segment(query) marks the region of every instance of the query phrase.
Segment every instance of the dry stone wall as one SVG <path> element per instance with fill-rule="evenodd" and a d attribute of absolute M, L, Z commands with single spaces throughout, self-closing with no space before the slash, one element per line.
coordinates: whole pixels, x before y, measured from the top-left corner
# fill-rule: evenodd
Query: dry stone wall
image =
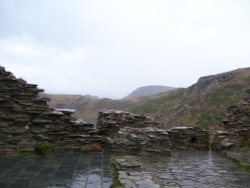
<path fill-rule="evenodd" d="M 162 125 L 158 122 L 156 122 L 152 119 L 148 117 L 132 114 L 132 113 L 116 111 L 107 111 L 103 112 L 100 112 L 97 127 L 102 131 L 105 136 L 103 142 L 107 148 L 116 149 L 129 149 L 141 152 L 149 152 L 162 153 L 170 151 L 170 149 L 209 149 L 209 144 L 208 132 L 202 129 L 197 127 L 180 127 L 174 128 L 168 131 L 165 129 L 161 129 Z"/>
<path fill-rule="evenodd" d="M 52 149 L 58 149 L 64 151 L 82 151 L 94 149 L 121 150 L 143 153 L 165 153 L 169 154 L 170 149 L 174 147 L 179 148 L 180 145 L 190 147 L 190 137 L 196 135 L 197 140 L 197 148 L 207 144 L 206 134 L 200 130 L 195 128 L 190 128 L 183 130 L 173 130 L 168 131 L 158 122 L 148 117 L 125 112 L 115 111 L 105 111 L 99 113 L 98 122 L 96 126 L 95 125 L 71 118 L 71 114 L 75 111 L 67 109 L 54 109 L 49 107 L 47 103 L 48 99 L 41 96 L 40 94 L 43 90 L 37 88 L 37 85 L 25 83 L 27 82 L 17 78 L 0 66 L 0 153 L 14 152 L 22 150 L 29 151 L 33 151 L 36 145 L 40 143 L 45 143 Z M 205 136 L 203 140 L 199 137 Z"/>
<path fill-rule="evenodd" d="M 168 135 L 167 130 L 161 128 L 161 124 L 148 117 L 120 111 L 113 111 L 109 111 L 99 112 L 97 127 L 100 129 L 100 133 L 103 137 L 102 143 L 104 144 L 105 148 L 114 150 L 128 150 L 137 152 L 142 153 L 154 152 L 155 153 L 169 153 L 170 147 L 170 141 Z"/>
<path fill-rule="evenodd" d="M 0 151 L 5 152 L 21 150 L 33 150 L 35 145 L 38 143 L 46 143 L 54 147 L 66 150 L 71 149 L 79 149 L 82 144 L 91 142 L 89 133 L 94 129 L 93 124 L 77 121 L 70 117 L 72 111 L 58 111 L 49 107 L 47 104 L 48 99 L 44 98 L 39 95 L 43 90 L 37 88 L 37 85 L 27 84 L 24 80 L 15 78 L 11 73 L 7 71 L 2 67 L 0 67 L 0 142 Z"/>
<path fill-rule="evenodd" d="M 250 89 L 247 89 L 248 96 L 241 101 L 239 105 L 228 108 L 220 131 L 218 131 L 216 135 L 212 144 L 212 148 L 223 153 L 224 154 L 229 157 L 245 163 L 250 167 Z"/>
<path fill-rule="evenodd" d="M 174 149 L 187 149 L 191 148 L 196 149 L 208 149 L 209 147 L 209 138 L 208 131 L 205 130 L 198 127 L 174 127 L 168 131 L 171 142 L 171 148 Z"/>
<path fill-rule="evenodd" d="M 213 148 L 218 149 L 216 150 L 226 149 L 232 147 L 237 147 L 250 146 L 250 89 L 246 91 L 248 92 L 248 96 L 242 100 L 238 106 L 233 106 L 227 109 L 224 120 L 223 121 L 222 130 L 218 132 L 217 133 L 214 140 L 213 144 Z"/>

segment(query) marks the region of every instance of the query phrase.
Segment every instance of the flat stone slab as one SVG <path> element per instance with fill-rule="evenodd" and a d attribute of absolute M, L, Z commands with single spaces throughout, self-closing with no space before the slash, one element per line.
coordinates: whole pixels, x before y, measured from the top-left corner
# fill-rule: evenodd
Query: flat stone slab
<path fill-rule="evenodd" d="M 136 171 L 137 172 L 132 172 L 121 170 L 123 171 L 119 171 L 119 178 L 122 185 L 126 188 L 160 188 L 160 185 L 156 183 L 152 180 L 152 176 L 150 174 L 142 172 Z"/>
<path fill-rule="evenodd" d="M 136 158 L 135 156 L 124 156 L 124 157 L 116 159 L 115 160 L 115 164 L 118 170 L 126 169 L 131 170 L 136 169 L 140 169 L 142 165 Z"/>

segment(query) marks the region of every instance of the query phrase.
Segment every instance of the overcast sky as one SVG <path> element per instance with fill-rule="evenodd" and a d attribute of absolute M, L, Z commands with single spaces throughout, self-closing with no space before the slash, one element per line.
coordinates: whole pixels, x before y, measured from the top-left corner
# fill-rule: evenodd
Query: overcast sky
<path fill-rule="evenodd" d="M 175 87 L 188 87 L 197 81 L 199 77 L 250 66 L 250 0 L 245 0 L 0 0 L 0 64 L 17 76 L 25 79 L 30 83 L 36 83 L 48 93 L 80 94 L 84 95 L 89 94 L 101 97 L 120 98 L 125 96 L 137 87 L 149 85 L 163 85 Z"/>

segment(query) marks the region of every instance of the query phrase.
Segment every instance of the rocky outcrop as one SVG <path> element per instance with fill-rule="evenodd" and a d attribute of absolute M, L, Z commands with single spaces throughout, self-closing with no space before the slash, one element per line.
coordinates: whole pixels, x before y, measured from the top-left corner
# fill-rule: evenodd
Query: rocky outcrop
<path fill-rule="evenodd" d="M 190 90 L 191 89 L 195 91 L 193 92 L 200 92 L 201 95 L 205 95 L 206 94 L 211 90 L 217 87 L 219 87 L 224 83 L 232 79 L 235 75 L 237 71 L 230 71 L 232 72 L 220 73 L 222 74 L 213 75 L 209 76 L 201 77 L 195 85 L 191 86 Z"/>
<path fill-rule="evenodd" d="M 239 105 L 228 108 L 224 118 L 222 127 L 221 128 L 222 130 L 217 132 L 217 133 L 212 144 L 213 149 L 220 151 L 227 155 L 240 161 L 246 162 L 246 163 L 250 164 L 249 156 L 250 152 L 250 88 L 246 91 L 248 92 L 248 96 L 243 99 L 240 103 Z M 248 156 L 245 155 L 247 154 Z"/>

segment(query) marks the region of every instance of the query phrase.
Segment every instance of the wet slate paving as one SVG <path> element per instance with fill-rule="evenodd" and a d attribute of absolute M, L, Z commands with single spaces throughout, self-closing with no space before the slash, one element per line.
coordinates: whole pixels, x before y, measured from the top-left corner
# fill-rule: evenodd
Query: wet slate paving
<path fill-rule="evenodd" d="M 0 158 L 0 188 L 109 188 L 112 183 L 112 178 L 110 170 L 110 155 L 106 153 L 96 152 L 94 153 L 73 153 L 56 156 L 42 157 L 34 157 L 25 159 L 21 159 L 17 157 L 4 158 Z M 250 174 L 247 172 L 239 168 L 239 166 L 215 153 L 210 153 L 206 151 L 177 151 L 172 153 L 172 157 L 164 160 L 160 160 L 148 157 L 144 162 L 144 167 L 141 173 L 150 174 L 153 178 L 153 180 L 163 188 L 250 188 Z"/>
<path fill-rule="evenodd" d="M 215 153 L 204 151 L 177 151 L 173 152 L 172 156 L 167 162 L 162 161 L 154 162 L 153 165 L 149 165 L 147 168 L 157 182 L 164 188 L 250 188 L 250 174 L 246 171 L 239 168 L 239 166 L 230 160 L 223 157 Z"/>
<path fill-rule="evenodd" d="M 98 152 L 93 153 L 73 153 L 56 156 L 42 157 L 33 157 L 25 159 L 21 159 L 17 157 L 7 158 L 0 158 L 0 187 L 3 188 L 72 188 L 109 188 L 112 183 L 112 179 L 109 162 L 110 160 L 110 155 L 106 153 Z"/>

